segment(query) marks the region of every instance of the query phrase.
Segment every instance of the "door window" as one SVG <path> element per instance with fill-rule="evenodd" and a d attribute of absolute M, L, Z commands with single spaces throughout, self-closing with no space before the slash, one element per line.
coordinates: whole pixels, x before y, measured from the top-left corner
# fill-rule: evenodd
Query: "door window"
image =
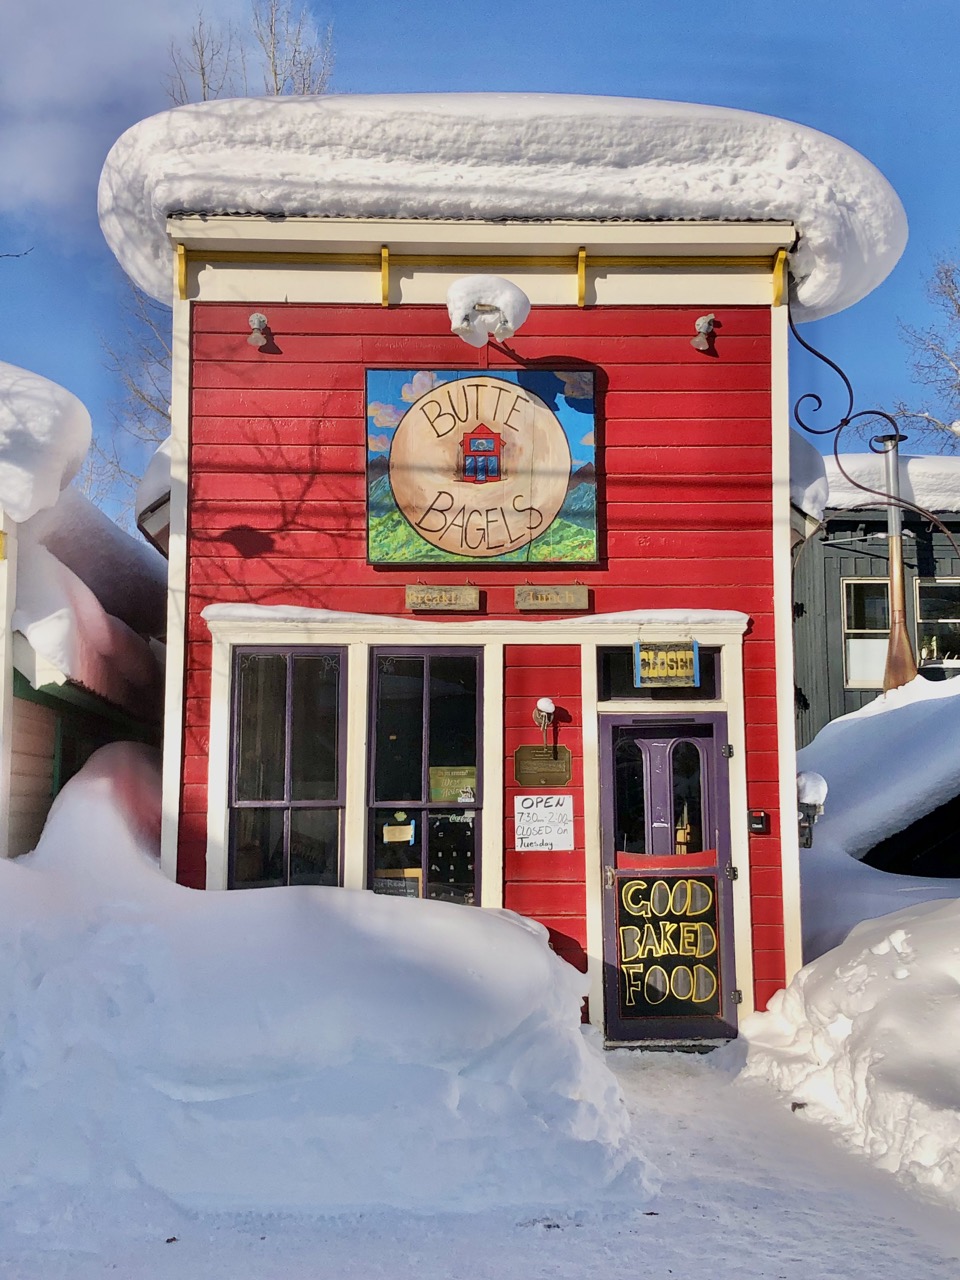
<path fill-rule="evenodd" d="M 706 852 L 705 831 L 707 820 L 707 782 L 703 749 L 712 731 L 709 725 L 694 724 L 669 728 L 626 726 L 617 728 L 614 746 L 614 813 L 616 853 L 627 855 L 652 855 L 662 857 Z"/>
<path fill-rule="evenodd" d="M 300 651 L 238 651 L 235 661 L 233 766 L 231 782 L 230 887 L 262 887 L 292 884 L 339 884 L 343 800 L 343 772 L 340 753 L 345 660 L 341 651 L 312 649 Z"/>
<path fill-rule="evenodd" d="M 429 650 L 416 653 L 380 650 L 373 655 L 373 747 L 371 755 L 369 838 L 371 857 L 371 886 L 375 892 L 409 896 L 423 896 L 470 904 L 477 900 L 476 877 L 480 809 L 479 770 L 479 653 L 465 650 Z"/>

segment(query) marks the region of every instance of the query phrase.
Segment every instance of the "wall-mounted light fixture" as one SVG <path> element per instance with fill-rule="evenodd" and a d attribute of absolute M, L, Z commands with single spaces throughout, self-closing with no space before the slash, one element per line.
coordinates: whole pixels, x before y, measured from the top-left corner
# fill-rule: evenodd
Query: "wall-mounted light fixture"
<path fill-rule="evenodd" d="M 248 338 L 248 343 L 256 348 L 263 348 L 267 343 L 266 331 L 268 327 L 268 321 L 266 316 L 261 313 L 250 314 L 248 321 L 252 333 Z"/>
<path fill-rule="evenodd" d="M 504 278 L 490 275 L 478 275 L 459 278 L 451 285 L 447 293 L 447 305 L 452 331 L 472 347 L 483 347 L 492 335 L 500 343 L 513 336 L 528 317 L 531 304 L 523 290 Z"/>
<path fill-rule="evenodd" d="M 556 709 L 554 702 L 547 696 L 537 701 L 533 714 L 534 723 L 542 731 L 544 751 L 547 749 L 547 729 L 553 722 Z"/>
<path fill-rule="evenodd" d="M 695 324 L 696 336 L 690 341 L 690 345 L 697 351 L 706 352 L 710 350 L 714 341 L 715 315 L 711 313 L 696 318 Z"/>

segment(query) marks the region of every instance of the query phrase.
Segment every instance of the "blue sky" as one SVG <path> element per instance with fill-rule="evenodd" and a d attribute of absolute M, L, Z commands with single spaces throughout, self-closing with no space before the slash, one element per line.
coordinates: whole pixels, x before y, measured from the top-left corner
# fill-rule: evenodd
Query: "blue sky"
<path fill-rule="evenodd" d="M 859 408 L 919 398 L 898 324 L 921 326 L 934 319 L 925 288 L 937 255 L 960 254 L 959 122 L 954 110 L 960 10 L 957 0 L 716 0 L 712 3 L 639 0 L 465 2 L 451 0 L 333 0 L 312 6 L 320 22 L 334 21 L 337 91 L 529 90 L 659 97 L 740 107 L 794 119 L 832 134 L 859 150 L 884 172 L 904 201 L 912 235 L 896 272 L 873 295 L 842 315 L 804 327 L 804 336 L 842 365 L 854 381 Z M 122 284 L 96 224 L 95 193 L 102 158 L 122 129 L 168 104 L 164 87 L 170 41 L 188 31 L 197 7 L 191 0 L 169 0 L 160 8 L 132 0 L 37 0 L 6 10 L 0 61 L 0 252 L 30 254 L 0 261 L 4 320 L 0 357 L 59 381 L 83 399 L 101 430 L 109 423 L 108 403 L 117 391 L 105 367 L 101 339 L 115 333 Z M 833 384 L 804 358 L 794 362 L 794 394 L 812 387 L 833 398 Z M 205 14 L 243 20 L 247 0 L 210 0 Z"/>

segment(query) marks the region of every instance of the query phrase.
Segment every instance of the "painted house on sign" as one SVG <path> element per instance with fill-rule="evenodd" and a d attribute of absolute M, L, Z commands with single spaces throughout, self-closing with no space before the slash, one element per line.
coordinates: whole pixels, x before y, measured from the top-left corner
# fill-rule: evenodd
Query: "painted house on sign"
<path fill-rule="evenodd" d="M 787 353 L 788 288 L 798 320 L 840 310 L 884 279 L 902 247 L 901 206 L 876 170 L 841 144 L 795 125 L 737 112 L 664 103 L 562 97 L 428 96 L 209 103 L 157 116 L 126 133 L 109 156 L 101 188 L 102 225 L 125 269 L 150 292 L 173 303 L 175 353 L 168 532 L 160 494 L 147 505 L 158 544 L 169 536 L 170 574 L 163 866 L 183 884 L 214 891 L 311 883 L 516 911 L 544 923 L 558 953 L 591 975 L 590 1017 L 612 1043 L 721 1039 L 735 1034 L 741 1013 L 764 1004 L 800 964 L 791 627 Z"/>

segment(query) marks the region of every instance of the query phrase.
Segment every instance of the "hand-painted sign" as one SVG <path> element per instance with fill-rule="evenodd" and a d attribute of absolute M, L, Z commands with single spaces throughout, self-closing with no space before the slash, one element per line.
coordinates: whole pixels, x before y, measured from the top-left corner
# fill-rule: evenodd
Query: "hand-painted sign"
<path fill-rule="evenodd" d="M 368 559 L 375 564 L 514 561 L 588 563 L 598 559 L 594 429 L 594 385 L 591 371 L 508 370 L 492 376 L 463 370 L 367 370 L 368 462 Z"/>
<path fill-rule="evenodd" d="M 619 875 L 616 879 L 617 907 L 616 914 L 620 1017 L 624 1019 L 718 1014 L 720 1010 L 720 967 L 718 937 L 717 878 L 710 875 L 682 876 L 657 874 L 640 878 Z"/>
<path fill-rule="evenodd" d="M 556 794 L 552 795 L 518 795 L 514 800 L 515 834 L 515 848 L 519 851 L 568 851 L 574 849 L 573 826 L 573 800 L 571 795 Z"/>
<path fill-rule="evenodd" d="M 700 681 L 698 641 L 660 643 L 649 643 L 640 641 L 634 644 L 634 686 L 638 688 L 661 687 L 699 687 Z"/>

